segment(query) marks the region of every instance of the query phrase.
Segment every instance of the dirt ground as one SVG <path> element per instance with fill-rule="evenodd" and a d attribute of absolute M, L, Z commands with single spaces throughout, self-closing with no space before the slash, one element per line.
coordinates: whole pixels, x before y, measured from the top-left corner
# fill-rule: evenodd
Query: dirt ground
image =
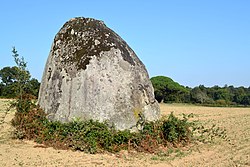
<path fill-rule="evenodd" d="M 219 166 L 223 167 L 230 166 L 250 166 L 250 108 L 227 108 L 205 107 L 201 107 L 189 105 L 177 104 L 161 104 L 162 115 L 166 115 L 173 111 L 175 115 L 188 114 L 193 113 L 197 119 L 209 126 L 215 124 L 219 127 L 226 129 L 227 136 L 228 136 L 226 140 L 218 139 L 212 144 L 198 144 L 189 146 L 188 148 L 172 149 L 167 150 L 161 154 L 153 155 L 123 151 L 117 154 L 113 154 L 109 153 L 92 155 L 76 151 L 75 152 L 67 150 L 56 150 L 52 148 L 47 148 L 31 141 L 11 140 L 11 132 L 13 129 L 10 124 L 10 122 L 14 115 L 14 111 L 13 110 L 6 114 L 7 100 L 1 99 L 0 102 L 0 167 L 24 166 L 28 167 L 39 166 L 57 167 L 66 166 L 117 166 L 144 166 L 142 167 L 153 166 L 161 167 L 176 166 L 184 167 L 191 166 Z"/>

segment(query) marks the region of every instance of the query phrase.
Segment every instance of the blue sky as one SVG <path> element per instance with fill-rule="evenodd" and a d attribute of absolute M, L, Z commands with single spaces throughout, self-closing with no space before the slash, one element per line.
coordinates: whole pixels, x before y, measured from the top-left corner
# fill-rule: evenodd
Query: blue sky
<path fill-rule="evenodd" d="M 68 1 L 64 0 L 8 0 L 0 2 L 0 68 L 15 65 L 11 55 L 12 46 L 15 46 L 21 56 L 23 56 L 28 63 L 28 68 L 34 78 L 41 80 L 42 75 L 52 42 L 55 35 L 66 21 L 77 16 L 90 17 L 103 20 L 105 24 L 119 34 L 130 46 L 136 53 L 146 66 L 151 77 L 159 75 L 168 76 L 183 85 L 193 87 L 202 84 L 206 86 L 213 86 L 215 85 L 224 86 L 225 84 L 237 86 L 250 86 L 250 1 L 246 0 L 177 0 L 173 1 L 167 0 L 128 0 L 124 1 L 112 0 L 72 0 Z"/>

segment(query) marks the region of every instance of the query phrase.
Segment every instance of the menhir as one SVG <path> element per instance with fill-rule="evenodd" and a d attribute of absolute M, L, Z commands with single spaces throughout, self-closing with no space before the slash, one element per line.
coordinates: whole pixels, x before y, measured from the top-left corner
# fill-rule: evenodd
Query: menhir
<path fill-rule="evenodd" d="M 153 121 L 158 120 L 160 116 L 160 112 L 158 104 L 154 97 L 154 91 L 145 67 L 133 51 L 122 38 L 109 28 L 101 21 L 89 18 L 74 18 L 65 23 L 55 37 L 44 71 L 41 84 L 38 102 L 41 108 L 48 114 L 48 118 L 53 121 L 58 120 L 62 122 L 67 122 L 75 119 L 88 120 L 93 119 L 101 122 L 105 121 L 119 130 L 129 129 L 136 130 L 146 121 Z"/>

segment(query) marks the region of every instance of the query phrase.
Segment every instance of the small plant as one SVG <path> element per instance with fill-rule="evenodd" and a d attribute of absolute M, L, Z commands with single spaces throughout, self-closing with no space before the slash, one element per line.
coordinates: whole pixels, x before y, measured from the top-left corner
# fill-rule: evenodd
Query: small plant
<path fill-rule="evenodd" d="M 203 126 L 200 122 L 196 122 L 193 127 L 193 130 L 195 134 L 195 140 L 204 143 L 213 143 L 216 138 L 226 139 L 227 137 L 226 130 L 223 128 L 218 127 L 214 124 L 210 127 L 207 128 Z"/>
<path fill-rule="evenodd" d="M 15 128 L 16 126 L 16 131 L 15 133 L 17 138 L 35 139 L 36 137 L 40 136 L 44 129 L 45 129 L 44 122 L 46 122 L 46 114 L 40 109 L 35 107 L 31 109 L 27 112 L 16 112 L 14 117 L 11 122 L 11 123 Z M 23 137 L 18 137 L 18 136 L 22 136 Z"/>
<path fill-rule="evenodd" d="M 168 141 L 174 143 L 188 143 L 192 139 L 193 133 L 191 130 L 192 124 L 193 123 L 189 122 L 187 117 L 185 115 L 183 119 L 180 119 L 174 116 L 172 111 L 172 113 L 169 115 L 168 119 L 163 121 L 162 130 L 164 138 Z"/>
<path fill-rule="evenodd" d="M 35 96 L 25 93 L 25 91 L 24 90 L 30 77 L 29 71 L 26 70 L 27 66 L 27 62 L 25 62 L 24 57 L 22 57 L 20 58 L 18 53 L 14 46 L 12 50 L 13 55 L 12 55 L 17 66 L 17 71 L 15 75 L 17 87 L 17 89 L 15 89 L 17 96 L 16 100 L 11 102 L 10 108 L 16 108 L 16 111 L 19 113 L 26 113 L 32 110 L 35 108 L 35 104 L 34 101 L 36 98 Z M 22 116 L 18 116 L 16 117 L 20 117 Z"/>
<path fill-rule="evenodd" d="M 15 108 L 17 112 L 23 112 L 21 113 L 28 112 L 34 108 L 35 107 L 36 107 L 35 103 L 36 97 L 32 95 L 28 94 L 22 94 L 22 95 L 17 97 L 15 100 L 10 102 L 10 108 L 8 109 Z"/>

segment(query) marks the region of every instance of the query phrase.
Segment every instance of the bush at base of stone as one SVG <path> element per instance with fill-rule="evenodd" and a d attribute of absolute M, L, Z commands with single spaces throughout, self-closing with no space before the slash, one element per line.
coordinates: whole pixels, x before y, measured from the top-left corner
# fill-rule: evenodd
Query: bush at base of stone
<path fill-rule="evenodd" d="M 106 151 L 113 152 L 117 152 L 121 150 L 135 150 L 141 152 L 153 153 L 158 151 L 160 146 L 183 144 L 190 142 L 192 139 L 192 124 L 189 123 L 186 118 L 182 119 L 177 118 L 171 113 L 169 117 L 156 122 L 151 122 L 144 124 L 144 128 L 137 133 L 133 133 L 128 130 L 122 131 L 118 131 L 113 128 L 108 127 L 107 123 L 101 123 L 97 121 L 90 120 L 85 122 L 77 120 L 67 123 L 62 123 L 58 121 L 52 122 L 47 119 L 44 111 L 36 107 L 27 112 L 16 112 L 14 119 L 12 121 L 12 125 L 17 128 L 15 132 L 17 138 L 34 140 L 39 143 L 59 149 L 67 149 L 78 150 L 90 153 L 96 153 Z"/>
<path fill-rule="evenodd" d="M 162 130 L 164 137 L 167 141 L 174 143 L 188 143 L 192 139 L 193 133 L 190 128 L 191 127 L 194 125 L 190 122 L 189 122 L 187 117 L 185 115 L 183 119 L 180 119 L 174 116 L 173 112 L 169 115 L 168 119 L 163 121 Z"/>
<path fill-rule="evenodd" d="M 21 134 L 22 134 L 22 138 L 29 139 L 34 139 L 42 135 L 42 133 L 45 129 L 44 122 L 48 121 L 47 120 L 46 115 L 41 109 L 34 107 L 36 108 L 32 108 L 29 112 L 16 112 L 14 117 L 11 122 L 12 126 L 14 126 L 16 129 L 16 134 Z M 19 136 L 21 135 L 17 135 Z"/>

